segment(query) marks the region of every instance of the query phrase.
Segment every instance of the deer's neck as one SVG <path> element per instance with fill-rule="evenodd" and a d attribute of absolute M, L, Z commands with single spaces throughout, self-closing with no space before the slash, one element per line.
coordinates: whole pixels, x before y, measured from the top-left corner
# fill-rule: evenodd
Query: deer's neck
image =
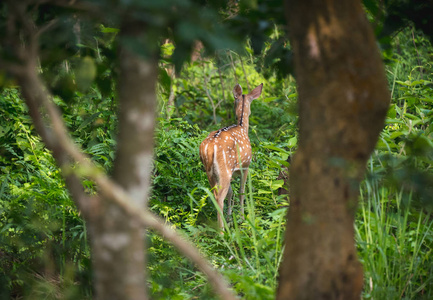
<path fill-rule="evenodd" d="M 248 133 L 249 127 L 249 122 L 248 115 L 244 115 L 243 118 L 238 120 L 238 124 L 237 125 L 241 127 L 245 130 L 246 133 Z"/>
<path fill-rule="evenodd" d="M 242 106 L 240 116 L 238 116 L 238 125 L 244 129 L 247 134 L 248 134 L 249 124 L 249 111 L 248 107 L 245 106 L 247 105 L 244 95 L 242 101 Z"/>

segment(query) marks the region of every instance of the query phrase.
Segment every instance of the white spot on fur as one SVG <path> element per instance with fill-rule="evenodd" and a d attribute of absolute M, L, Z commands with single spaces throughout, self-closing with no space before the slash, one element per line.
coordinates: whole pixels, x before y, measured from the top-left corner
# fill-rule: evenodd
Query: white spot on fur
<path fill-rule="evenodd" d="M 215 174 L 218 178 L 220 174 L 219 166 L 216 157 L 217 159 L 217 146 L 215 143 L 214 148 L 214 162 L 213 160 L 214 166 Z"/>

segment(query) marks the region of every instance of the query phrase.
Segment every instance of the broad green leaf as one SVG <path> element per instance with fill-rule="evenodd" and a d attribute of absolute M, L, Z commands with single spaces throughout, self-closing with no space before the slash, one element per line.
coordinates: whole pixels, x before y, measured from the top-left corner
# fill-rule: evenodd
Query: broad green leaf
<path fill-rule="evenodd" d="M 276 190 L 283 187 L 284 183 L 284 180 L 276 180 L 272 182 L 271 187 L 272 190 Z"/>
<path fill-rule="evenodd" d="M 95 113 L 86 118 L 80 125 L 77 129 L 78 130 L 80 130 L 88 125 L 92 122 L 97 118 L 100 116 L 101 112 L 96 112 L 98 113 Z"/>
<path fill-rule="evenodd" d="M 276 151 L 287 154 L 289 154 L 291 153 L 286 150 L 281 148 L 280 148 L 276 146 L 270 145 L 263 145 L 264 148 Z"/>
<path fill-rule="evenodd" d="M 408 86 L 410 86 L 412 84 L 408 81 L 405 82 L 397 80 L 395 82 L 401 85 Z"/>
<path fill-rule="evenodd" d="M 295 136 L 291 138 L 290 137 L 288 144 L 289 147 L 293 147 L 297 146 L 297 137 Z"/>
<path fill-rule="evenodd" d="M 105 26 L 101 25 L 101 32 L 104 33 L 118 33 L 119 31 L 119 29 L 117 28 L 103 27 Z"/>
<path fill-rule="evenodd" d="M 10 128 L 9 126 L 0 126 L 0 138 L 7 134 L 9 132 Z"/>
<path fill-rule="evenodd" d="M 420 120 L 420 119 L 419 117 L 414 115 L 410 113 L 404 113 L 404 116 L 412 120 Z"/>
<path fill-rule="evenodd" d="M 170 90 L 171 83 L 171 79 L 167 72 L 168 71 L 164 68 L 160 68 L 159 71 L 159 81 L 161 85 L 165 91 L 165 92 L 169 92 Z"/>
<path fill-rule="evenodd" d="M 284 167 L 288 167 L 290 166 L 288 162 L 285 160 L 273 158 L 272 160 L 273 160 L 281 165 L 286 166 Z"/>
<path fill-rule="evenodd" d="M 432 97 L 425 95 L 424 96 L 424 97 L 420 99 L 421 101 L 433 103 L 433 97 Z"/>
<path fill-rule="evenodd" d="M 393 132 L 390 136 L 390 139 L 394 139 L 402 135 L 404 135 L 404 133 L 400 131 L 395 131 L 397 132 Z"/>
<path fill-rule="evenodd" d="M 280 98 L 278 97 L 269 97 L 262 100 L 262 101 L 266 103 L 269 102 L 274 101 Z"/>
<path fill-rule="evenodd" d="M 421 80 L 417 80 L 412 82 L 411 81 L 410 86 L 413 86 L 418 85 L 423 83 L 423 81 Z"/>
<path fill-rule="evenodd" d="M 258 192 L 258 194 L 270 194 L 273 192 L 265 190 L 261 189 L 259 189 Z"/>
<path fill-rule="evenodd" d="M 387 116 L 389 118 L 396 118 L 397 113 L 396 110 L 396 105 L 394 104 L 392 105 L 391 105 L 388 111 Z"/>

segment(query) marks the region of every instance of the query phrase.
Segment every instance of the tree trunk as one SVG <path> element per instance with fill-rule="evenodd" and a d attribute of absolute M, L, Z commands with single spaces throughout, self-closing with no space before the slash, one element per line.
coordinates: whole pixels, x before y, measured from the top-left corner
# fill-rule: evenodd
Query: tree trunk
<path fill-rule="evenodd" d="M 332 1 L 312 0 L 293 0 L 287 2 L 286 9 L 290 31 L 290 38 L 294 53 L 296 76 L 298 86 L 300 111 L 299 136 L 299 147 L 290 169 L 290 206 L 285 237 L 285 248 L 281 265 L 277 299 L 360 299 L 363 283 L 362 268 L 357 258 L 354 240 L 354 217 L 357 206 L 360 181 L 363 177 L 366 163 L 375 145 L 383 125 L 390 99 L 383 66 L 372 30 L 365 16 L 359 0 Z"/>
<path fill-rule="evenodd" d="M 116 157 L 114 165 L 113 178 L 129 195 L 139 207 L 146 208 L 150 187 L 150 179 L 152 167 L 154 126 L 156 99 L 157 61 L 156 56 L 145 58 L 125 47 L 120 50 L 119 106 L 119 130 Z M 98 299 L 147 299 L 145 276 L 146 269 L 145 252 L 145 229 L 141 225 L 139 221 L 133 218 L 114 202 L 104 202 L 92 239 L 93 253 L 93 260 L 96 278 L 96 294 Z M 137 37 L 135 31 L 141 32 L 143 27 L 127 24 L 121 30 L 121 35 L 128 38 Z"/>

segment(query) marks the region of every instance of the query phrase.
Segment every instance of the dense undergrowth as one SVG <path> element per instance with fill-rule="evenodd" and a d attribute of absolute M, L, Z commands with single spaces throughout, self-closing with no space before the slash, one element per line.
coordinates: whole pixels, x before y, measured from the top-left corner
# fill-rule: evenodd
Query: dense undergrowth
<path fill-rule="evenodd" d="M 165 63 L 161 65 L 161 82 L 159 88 L 159 116 L 157 128 L 151 209 L 176 227 L 181 229 L 231 282 L 238 295 L 248 299 L 273 299 L 276 286 L 277 271 L 281 258 L 286 211 L 289 206 L 289 200 L 277 193 L 284 183 L 278 176 L 297 146 L 296 84 L 293 79 L 265 78 L 257 71 L 255 58 L 247 51 L 241 56 L 232 52 L 219 53 L 217 60 L 206 59 L 196 61 L 185 68 L 178 78 L 168 76 Z M 368 166 L 368 173 L 361 187 L 360 205 L 355 224 L 356 240 L 365 275 L 364 299 L 433 299 L 433 219 L 431 214 L 433 202 L 432 174 L 433 69 L 431 65 L 433 48 L 422 35 L 406 30 L 394 37 L 394 51 L 384 53 L 392 96 L 392 104 L 379 142 Z M 85 224 L 70 198 L 50 152 L 46 150 L 36 134 L 17 90 L 10 88 L 2 91 L 0 97 L 0 199 L 0 300 L 12 297 L 31 299 L 91 299 L 91 269 Z M 211 130 L 234 123 L 231 89 L 239 81 L 246 90 L 264 82 L 264 92 L 261 98 L 253 102 L 250 120 L 250 137 L 254 155 L 247 183 L 246 212 L 245 220 L 241 219 L 237 204 L 232 218 L 226 218 L 230 228 L 222 235 L 217 230 L 216 213 L 206 176 L 198 156 L 198 146 Z M 116 108 L 116 100 L 95 88 L 86 94 L 77 94 L 71 102 L 55 99 L 74 138 L 93 159 L 110 173 L 114 157 L 116 122 L 113 112 Z M 148 232 L 150 278 L 148 284 L 153 299 L 213 299 L 214 295 L 203 274 L 158 235 Z M 173 106 L 167 105 L 171 93 L 175 95 Z M 237 179 L 233 184 L 236 199 L 239 183 Z M 95 189 L 89 180 L 85 186 L 90 192 Z"/>

